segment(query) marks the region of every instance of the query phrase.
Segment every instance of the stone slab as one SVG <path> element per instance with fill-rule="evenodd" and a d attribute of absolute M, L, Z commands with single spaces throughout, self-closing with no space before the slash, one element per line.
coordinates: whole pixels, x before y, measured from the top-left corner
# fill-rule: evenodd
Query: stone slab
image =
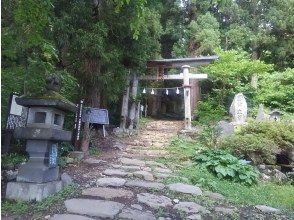
<path fill-rule="evenodd" d="M 129 173 L 126 172 L 122 170 L 118 169 L 105 169 L 107 170 L 103 171 L 103 174 L 109 176 L 117 176 L 124 177 L 128 175 Z"/>
<path fill-rule="evenodd" d="M 126 182 L 126 180 L 121 178 L 111 177 L 104 177 L 106 178 L 101 178 L 97 180 L 97 185 L 100 186 L 111 186 L 116 187 L 123 186 Z"/>
<path fill-rule="evenodd" d="M 105 199 L 120 198 L 132 198 L 134 195 L 132 191 L 128 190 L 111 188 L 103 187 L 98 187 L 94 188 L 91 188 L 85 189 L 82 191 L 82 195 L 91 196 L 95 196 L 100 197 Z"/>
<path fill-rule="evenodd" d="M 155 172 L 162 173 L 170 174 L 173 172 L 169 169 L 163 168 L 160 168 L 158 167 L 154 169 Z"/>
<path fill-rule="evenodd" d="M 256 205 L 255 208 L 265 213 L 274 213 L 278 214 L 282 212 L 278 209 L 264 205 Z"/>
<path fill-rule="evenodd" d="M 175 183 L 168 185 L 168 188 L 173 191 L 179 192 L 187 194 L 198 195 L 202 195 L 202 191 L 199 187 L 191 185 L 180 183 Z"/>
<path fill-rule="evenodd" d="M 208 191 L 204 191 L 203 194 L 205 196 L 209 197 L 213 199 L 219 200 L 223 200 L 226 198 L 224 196 L 218 193 L 216 193 Z"/>
<path fill-rule="evenodd" d="M 120 162 L 126 165 L 130 165 L 141 166 L 145 166 L 145 162 L 141 160 L 136 159 L 124 158 L 120 158 Z"/>
<path fill-rule="evenodd" d="M 185 212 L 186 213 L 200 213 L 198 212 L 206 213 L 208 212 L 204 207 L 194 202 L 180 202 L 174 206 L 174 209 Z"/>
<path fill-rule="evenodd" d="M 224 214 L 232 214 L 236 211 L 232 208 L 219 207 L 215 207 L 215 211 L 218 212 L 220 212 Z"/>
<path fill-rule="evenodd" d="M 71 214 L 56 214 L 49 219 L 51 220 L 94 220 L 93 218 L 89 218 L 84 216 Z"/>
<path fill-rule="evenodd" d="M 156 220 L 156 218 L 152 213 L 148 212 L 141 211 L 136 209 L 126 208 L 127 209 L 123 209 L 121 213 L 119 214 L 119 218 L 123 219 L 138 220 Z"/>
<path fill-rule="evenodd" d="M 137 194 L 137 198 L 139 202 L 147 205 L 153 208 L 165 207 L 172 206 L 172 200 L 169 198 L 165 196 L 160 196 L 148 193 L 139 193 L 141 194 Z"/>
<path fill-rule="evenodd" d="M 117 202 L 100 200 L 84 199 L 71 199 L 65 201 L 65 205 L 67 209 L 68 212 L 76 213 L 77 214 L 82 214 L 104 218 L 114 218 L 114 216 L 118 214 L 124 206 L 123 204 Z"/>
<path fill-rule="evenodd" d="M 143 171 L 144 170 L 140 171 L 137 171 L 133 172 L 133 175 L 136 177 L 142 178 L 147 181 L 153 181 L 154 179 L 153 175 L 147 171 Z"/>
<path fill-rule="evenodd" d="M 125 183 L 125 186 L 132 187 L 137 187 L 149 189 L 153 189 L 160 190 L 164 189 L 165 185 L 161 183 L 156 182 L 142 181 L 130 180 Z"/>
<path fill-rule="evenodd" d="M 53 194 L 56 193 L 62 189 L 62 181 L 51 181 L 53 182 L 42 183 L 38 184 L 38 183 L 15 182 L 8 182 L 6 190 L 6 197 L 7 199 L 11 199 L 25 201 L 40 201 Z"/>

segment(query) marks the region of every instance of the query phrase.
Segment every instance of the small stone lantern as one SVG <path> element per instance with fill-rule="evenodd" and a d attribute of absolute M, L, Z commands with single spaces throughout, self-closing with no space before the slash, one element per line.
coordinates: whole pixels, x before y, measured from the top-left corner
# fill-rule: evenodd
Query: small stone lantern
<path fill-rule="evenodd" d="M 269 113 L 269 119 L 273 121 L 280 121 L 282 114 L 279 110 L 273 110 L 273 111 Z"/>
<path fill-rule="evenodd" d="M 29 158 L 28 162 L 21 166 L 20 166 L 16 180 L 16 182 L 8 182 L 6 193 L 6 198 L 21 200 L 35 200 L 39 201 L 56 192 L 62 189 L 62 185 L 60 178 L 58 160 L 58 142 L 63 141 L 71 141 L 72 132 L 63 130 L 65 112 L 75 112 L 75 105 L 61 96 L 58 92 L 60 88 L 60 81 L 59 77 L 55 75 L 51 75 L 46 81 L 46 93 L 42 95 L 32 97 L 24 96 L 16 99 L 17 104 L 28 107 L 28 116 L 26 126 L 15 129 L 14 136 L 15 138 L 26 139 L 26 150 L 29 154 Z"/>

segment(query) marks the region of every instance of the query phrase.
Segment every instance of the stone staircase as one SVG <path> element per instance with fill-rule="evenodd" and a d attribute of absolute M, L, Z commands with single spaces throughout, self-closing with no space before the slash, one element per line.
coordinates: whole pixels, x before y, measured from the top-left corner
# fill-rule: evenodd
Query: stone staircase
<path fill-rule="evenodd" d="M 169 144 L 171 140 L 183 126 L 183 123 L 178 121 L 153 121 L 132 140 L 124 140 L 124 149 L 120 157 L 112 163 L 109 163 L 103 172 L 103 176 L 97 179 L 94 185 L 84 188 L 80 197 L 71 199 L 65 201 L 65 205 L 67 212 L 62 214 L 55 214 L 49 219 L 54 220 L 80 220 L 103 219 L 122 219 L 145 220 L 195 219 L 214 219 L 206 217 L 213 213 L 219 213 L 220 216 L 233 215 L 238 212 L 235 207 L 231 206 L 226 203 L 226 206 L 220 205 L 225 199 L 222 195 L 202 190 L 198 187 L 180 182 L 169 184 L 165 184 L 162 182 L 165 178 L 176 175 L 164 164 L 156 162 L 154 158 L 167 157 L 167 152 L 165 149 Z M 206 207 L 195 202 L 189 200 L 187 196 L 198 197 L 203 200 L 212 201 L 213 206 Z"/>

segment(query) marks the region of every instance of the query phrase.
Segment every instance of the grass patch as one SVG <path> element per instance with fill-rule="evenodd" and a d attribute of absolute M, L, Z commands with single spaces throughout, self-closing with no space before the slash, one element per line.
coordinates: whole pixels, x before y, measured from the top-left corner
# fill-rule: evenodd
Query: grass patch
<path fill-rule="evenodd" d="M 80 188 L 76 185 L 71 185 L 66 187 L 62 190 L 56 194 L 52 195 L 40 202 L 26 202 L 7 200 L 2 201 L 1 206 L 1 210 L 3 214 L 22 215 L 39 215 L 46 211 L 48 211 L 57 207 L 63 206 L 63 204 L 64 200 L 78 196 L 81 192 Z"/>
<path fill-rule="evenodd" d="M 198 153 L 204 149 L 208 149 L 204 145 L 199 142 L 176 138 L 172 142 L 169 148 L 170 156 L 169 158 L 165 158 L 157 161 L 166 164 L 176 169 L 176 175 L 187 178 L 189 183 L 192 184 L 197 185 L 203 189 L 219 193 L 225 196 L 229 202 L 236 204 L 251 205 L 263 204 L 282 209 L 290 216 L 294 216 L 294 186 L 289 184 L 279 185 L 272 182 L 263 183 L 265 182 L 258 182 L 258 184 L 251 186 L 218 178 L 201 165 L 194 163 L 190 166 L 185 165 L 188 161 L 192 161 Z M 165 183 L 182 182 L 179 178 L 166 178 Z"/>

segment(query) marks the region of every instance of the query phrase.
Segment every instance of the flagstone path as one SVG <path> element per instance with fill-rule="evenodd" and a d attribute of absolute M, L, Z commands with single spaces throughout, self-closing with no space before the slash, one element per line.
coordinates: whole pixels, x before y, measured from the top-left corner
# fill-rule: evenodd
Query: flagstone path
<path fill-rule="evenodd" d="M 82 174 L 85 178 L 91 177 L 92 179 L 84 184 L 82 194 L 79 198 L 70 199 L 65 201 L 66 212 L 62 213 L 58 213 L 50 216 L 50 220 L 68 220 L 113 219 L 152 220 L 187 219 L 239 219 L 240 214 L 240 210 L 226 202 L 224 197 L 220 194 L 204 191 L 198 187 L 181 182 L 169 184 L 164 184 L 163 181 L 167 177 L 175 175 L 172 169 L 165 165 L 154 160 L 157 158 L 168 156 L 166 148 L 171 140 L 183 126 L 182 122 L 178 121 L 152 121 L 135 137 L 131 139 L 127 138 L 123 140 L 124 149 L 117 155 L 112 158 L 110 154 L 107 162 L 93 163 L 92 168 L 88 173 Z M 264 219 L 264 215 L 257 212 L 253 219 L 259 215 L 260 219 Z M 103 168 L 102 173 L 98 170 Z M 277 210 L 270 210 L 274 213 Z"/>

